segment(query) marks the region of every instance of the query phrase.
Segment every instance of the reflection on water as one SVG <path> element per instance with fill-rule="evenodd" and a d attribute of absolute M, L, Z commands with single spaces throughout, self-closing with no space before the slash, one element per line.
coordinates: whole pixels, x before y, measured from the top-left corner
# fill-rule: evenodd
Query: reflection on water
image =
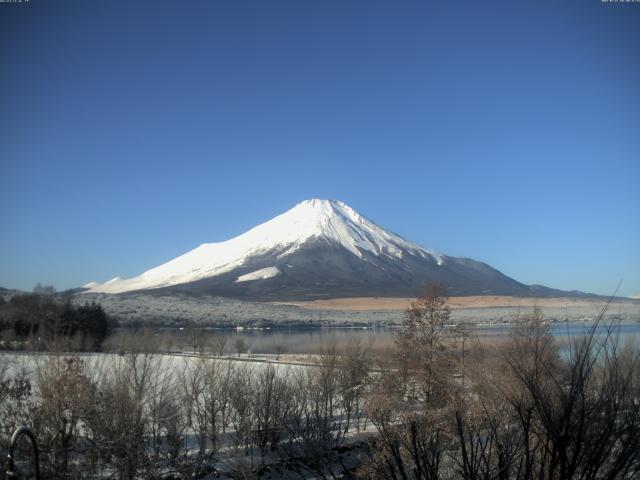
<path fill-rule="evenodd" d="M 370 348 L 378 350 L 392 347 L 396 330 L 392 328 L 291 328 L 281 329 L 274 328 L 270 329 L 160 329 L 155 334 L 169 337 L 173 350 L 189 351 L 196 350 L 214 351 L 221 338 L 224 338 L 225 352 L 234 352 L 239 339 L 248 347 L 250 352 L 255 354 L 272 353 L 319 353 L 332 346 L 341 348 L 357 342 L 364 348 Z M 551 325 L 551 333 L 560 340 L 581 336 L 587 333 L 592 326 L 587 323 L 567 323 L 562 322 Z M 469 336 L 489 339 L 506 337 L 513 327 L 508 324 L 468 328 Z M 618 325 L 621 341 L 640 341 L 640 323 Z M 602 325 L 597 328 L 597 335 L 607 334 L 607 327 Z"/>

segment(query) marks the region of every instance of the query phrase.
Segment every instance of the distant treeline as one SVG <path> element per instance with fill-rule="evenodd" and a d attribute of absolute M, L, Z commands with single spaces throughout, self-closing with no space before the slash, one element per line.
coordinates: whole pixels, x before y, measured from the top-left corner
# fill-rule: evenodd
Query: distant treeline
<path fill-rule="evenodd" d="M 101 306 L 93 302 L 82 305 L 72 303 L 71 296 L 58 294 L 53 287 L 45 287 L 38 285 L 32 292 L 16 295 L 8 300 L 0 299 L 0 338 L 2 348 L 22 348 L 26 346 L 31 349 L 48 349 L 54 344 L 72 350 L 98 350 L 114 325 Z"/>

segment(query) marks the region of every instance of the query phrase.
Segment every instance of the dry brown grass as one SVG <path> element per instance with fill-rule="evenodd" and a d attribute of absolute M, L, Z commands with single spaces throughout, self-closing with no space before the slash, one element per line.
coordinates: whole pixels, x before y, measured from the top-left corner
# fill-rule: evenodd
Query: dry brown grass
<path fill-rule="evenodd" d="M 549 298 L 533 298 L 502 296 L 468 296 L 464 297 L 450 297 L 447 304 L 453 309 L 470 308 L 515 307 L 531 308 L 536 305 L 543 308 L 560 307 L 568 307 L 602 305 L 602 300 L 597 299 L 591 300 L 565 297 Z M 378 310 L 403 310 L 407 308 L 412 298 L 361 297 L 342 298 L 295 302 L 285 302 L 285 304 L 294 305 L 308 309 L 361 311 Z"/>

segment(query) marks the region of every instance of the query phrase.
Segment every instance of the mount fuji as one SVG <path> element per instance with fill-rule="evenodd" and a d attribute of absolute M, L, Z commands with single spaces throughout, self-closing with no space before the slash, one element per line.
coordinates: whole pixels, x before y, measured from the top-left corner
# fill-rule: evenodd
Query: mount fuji
<path fill-rule="evenodd" d="M 181 256 L 130 279 L 115 278 L 102 284 L 93 282 L 84 286 L 86 292 L 124 294 L 129 292 L 172 293 L 195 295 L 212 295 L 264 301 L 306 300 L 327 298 L 372 296 L 395 297 L 415 296 L 428 282 L 445 284 L 451 296 L 474 295 L 546 296 L 565 295 L 569 292 L 519 283 L 484 263 L 467 258 L 451 257 L 413 243 L 379 226 L 340 201 L 312 199 L 301 202 L 288 211 L 232 239 L 218 243 L 206 243 Z"/>

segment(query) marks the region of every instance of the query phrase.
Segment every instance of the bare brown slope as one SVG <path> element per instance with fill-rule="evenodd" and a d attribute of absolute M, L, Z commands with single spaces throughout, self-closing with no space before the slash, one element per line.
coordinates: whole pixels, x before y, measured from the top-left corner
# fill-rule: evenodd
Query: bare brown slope
<path fill-rule="evenodd" d="M 554 308 L 605 305 L 602 299 L 595 300 L 566 297 L 538 298 L 505 296 L 467 296 L 463 297 L 450 297 L 449 302 L 450 307 L 454 309 L 463 308 L 530 307 L 537 305 L 544 308 Z M 282 304 L 293 305 L 309 309 L 358 311 L 379 310 L 401 310 L 407 307 L 412 298 L 360 297 L 340 298 L 320 300 L 293 302 L 277 302 Z M 613 303 L 637 303 L 640 308 L 640 301 L 621 299 Z"/>

